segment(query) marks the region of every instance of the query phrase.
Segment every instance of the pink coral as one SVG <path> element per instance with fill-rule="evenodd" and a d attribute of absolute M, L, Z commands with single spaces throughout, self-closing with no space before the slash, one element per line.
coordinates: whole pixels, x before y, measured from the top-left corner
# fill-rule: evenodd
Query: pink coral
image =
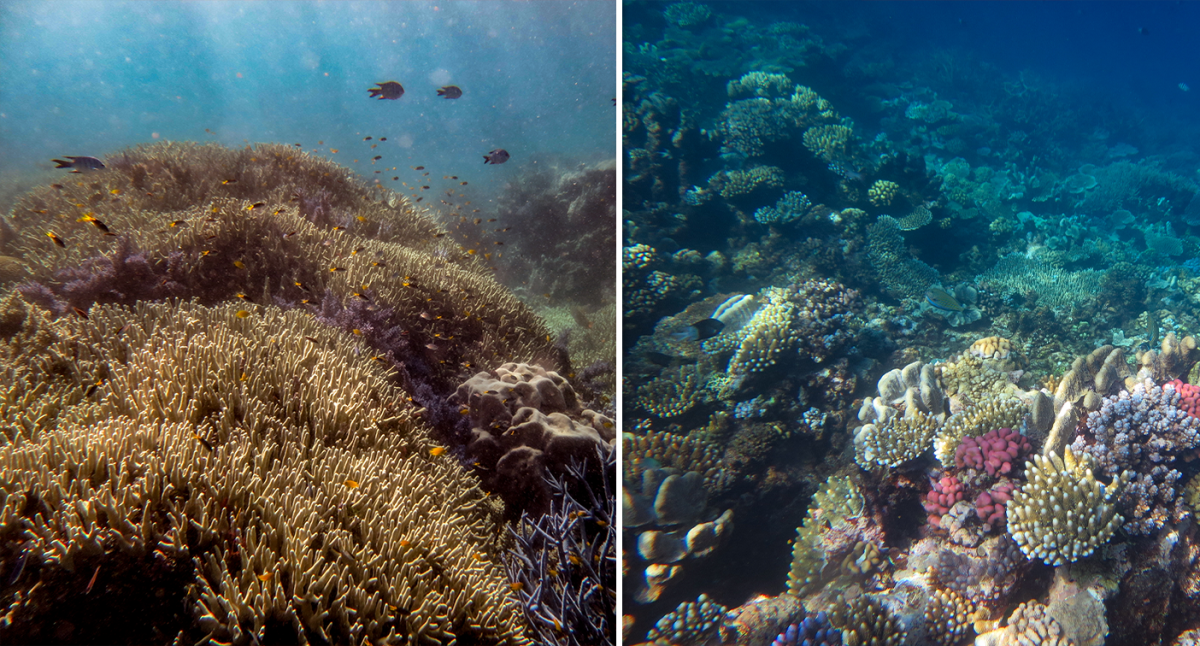
<path fill-rule="evenodd" d="M 979 494 L 975 500 L 976 513 L 991 529 L 1004 524 L 1006 504 L 1011 498 L 1011 493 L 1014 487 L 1008 483 L 1002 483 L 987 492 Z"/>
<path fill-rule="evenodd" d="M 1193 417 L 1200 417 L 1200 387 L 1192 384 L 1185 383 L 1178 379 L 1165 383 L 1164 386 L 1173 386 L 1180 396 L 1180 400 L 1177 406 L 1189 415 Z"/>
<path fill-rule="evenodd" d="M 923 505 L 928 514 L 929 523 L 935 527 L 940 527 L 940 519 L 942 515 L 946 514 L 955 503 L 963 499 L 963 484 L 954 476 L 944 476 L 934 483 L 931 491 L 926 495 L 926 499 Z"/>
<path fill-rule="evenodd" d="M 979 470 L 985 470 L 989 476 L 1007 475 L 1012 471 L 1014 463 L 1018 465 L 1017 458 L 1031 450 L 1031 446 L 1027 438 L 1019 432 L 1008 428 L 999 428 L 978 437 L 965 437 L 955 451 L 955 463 L 958 468 L 970 467 Z"/>

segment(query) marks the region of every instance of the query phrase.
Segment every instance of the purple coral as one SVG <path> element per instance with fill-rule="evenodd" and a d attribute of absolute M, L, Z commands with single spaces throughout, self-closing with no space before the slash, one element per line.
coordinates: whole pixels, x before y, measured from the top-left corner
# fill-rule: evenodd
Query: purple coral
<path fill-rule="evenodd" d="M 564 476 L 548 475 L 545 481 L 553 492 L 549 512 L 535 518 L 524 512 L 518 524 L 507 526 L 516 546 L 505 553 L 507 571 L 537 643 L 553 646 L 612 645 L 616 607 L 616 549 L 615 512 L 616 450 L 600 443 L 593 458 L 583 462 L 573 461 L 566 467 Z M 600 467 L 589 469 L 588 463 L 598 459 Z"/>
<path fill-rule="evenodd" d="M 1127 469 L 1135 473 L 1121 499 L 1119 510 L 1125 519 L 1124 528 L 1133 534 L 1153 534 L 1167 523 L 1181 520 L 1188 514 L 1176 486 L 1183 474 L 1173 467 L 1176 458 L 1200 446 L 1200 419 L 1190 416 L 1184 408 L 1180 394 L 1173 386 L 1159 387 L 1149 380 L 1133 389 L 1104 399 L 1100 409 L 1089 414 L 1084 427 L 1071 446 L 1076 453 L 1088 453 L 1097 461 L 1095 470 L 1098 475 L 1114 478 Z"/>
<path fill-rule="evenodd" d="M 838 646 L 842 644 L 841 631 L 832 626 L 825 612 L 819 612 L 806 618 L 799 624 L 792 624 L 772 642 L 771 646 Z"/>

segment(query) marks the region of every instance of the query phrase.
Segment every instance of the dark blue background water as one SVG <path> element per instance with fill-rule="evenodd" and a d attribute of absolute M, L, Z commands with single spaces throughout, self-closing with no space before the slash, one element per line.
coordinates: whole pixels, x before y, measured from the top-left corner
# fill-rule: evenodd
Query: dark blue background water
<path fill-rule="evenodd" d="M 765 23 L 787 19 L 809 25 L 832 41 L 852 28 L 855 42 L 881 47 L 899 59 L 917 59 L 936 49 L 959 49 L 1012 74 L 1026 69 L 1058 82 L 1075 83 L 1096 99 L 1146 111 L 1146 119 L 1165 118 L 1171 122 L 1160 127 L 1188 127 L 1192 136 L 1200 132 L 1200 40 L 1200 2 L 884 2 L 876 3 L 820 2 L 810 3 L 750 2 L 712 6 Z M 1178 84 L 1188 84 L 1190 91 L 1182 91 Z"/>
<path fill-rule="evenodd" d="M 0 174 L 13 179 L 51 168 L 50 157 L 66 155 L 104 156 L 130 144 L 162 140 L 301 143 L 306 151 L 316 148 L 372 178 L 399 176 L 413 185 L 412 165 L 426 165 L 435 179 L 445 174 L 462 175 L 482 195 L 536 159 L 597 160 L 614 155 L 615 8 L 611 0 L 585 0 L 576 2 L 46 2 L 0 2 Z M 407 92 L 399 101 L 370 100 L 366 88 L 386 79 L 402 82 Z M 483 154 L 495 148 L 507 148 L 514 157 L 507 165 L 483 167 Z M 460 85 L 465 95 L 455 102 L 435 97 L 437 87 L 448 84 Z M 389 139 L 372 152 L 364 136 Z M 372 173 L 395 165 L 407 173 Z M 368 162 L 377 153 L 385 157 L 374 167 Z"/>

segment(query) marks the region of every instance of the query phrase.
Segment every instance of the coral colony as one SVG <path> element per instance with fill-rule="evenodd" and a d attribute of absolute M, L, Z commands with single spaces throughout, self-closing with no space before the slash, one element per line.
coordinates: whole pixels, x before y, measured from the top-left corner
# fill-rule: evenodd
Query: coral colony
<path fill-rule="evenodd" d="M 22 197 L 0 231 L 0 557 L 0 641 L 77 643 L 530 644 L 615 644 L 615 427 L 611 409 L 612 324 L 568 338 L 555 332 L 580 327 L 559 316 L 554 329 L 494 279 L 484 260 L 449 241 L 446 231 L 405 196 L 370 188 L 342 166 L 288 146 L 267 144 L 234 150 L 215 145 L 166 142 L 119 152 L 80 180 L 35 189 Z M 578 396 L 570 383 L 573 359 L 588 368 Z"/>
<path fill-rule="evenodd" d="M 1087 110 L 1070 91 L 1029 74 L 1011 75 L 983 65 L 967 70 L 949 54 L 889 60 L 884 47 L 868 56 L 817 27 L 740 15 L 737 3 L 627 5 L 623 78 L 625 417 L 623 436 L 624 629 L 627 642 L 667 646 L 792 644 L 1185 645 L 1200 640 L 1200 350 L 1193 335 L 1200 326 L 1199 246 L 1200 200 L 1193 152 L 1177 163 L 1145 156 L 1112 133 L 1135 137 L 1131 115 Z"/>

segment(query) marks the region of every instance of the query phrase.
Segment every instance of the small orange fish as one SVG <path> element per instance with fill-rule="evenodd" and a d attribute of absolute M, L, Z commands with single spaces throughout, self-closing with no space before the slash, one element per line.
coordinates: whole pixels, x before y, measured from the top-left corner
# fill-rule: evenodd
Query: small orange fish
<path fill-rule="evenodd" d="M 62 238 L 61 238 L 53 232 L 47 232 L 47 236 L 58 246 L 65 249 L 65 243 Z"/>
<path fill-rule="evenodd" d="M 514 582 L 510 584 L 511 590 L 515 592 L 519 592 L 524 589 L 524 584 L 521 582 Z"/>
<path fill-rule="evenodd" d="M 252 211 L 257 208 L 261 207 L 265 205 L 265 202 L 256 202 L 246 207 L 246 210 Z"/>
<path fill-rule="evenodd" d="M 341 267 L 331 267 L 329 272 L 333 272 L 346 271 L 346 269 Z"/>
<path fill-rule="evenodd" d="M 344 485 L 352 489 L 357 488 L 361 485 L 356 481 L 351 479 L 346 479 Z"/>
<path fill-rule="evenodd" d="M 225 185 L 233 183 L 235 183 L 239 180 L 235 179 L 228 179 L 222 181 L 222 184 Z"/>
<path fill-rule="evenodd" d="M 338 151 L 338 149 L 330 149 L 331 153 L 337 153 Z"/>
<path fill-rule="evenodd" d="M 235 315 L 239 318 L 245 318 L 249 317 L 251 313 L 249 311 L 245 310 L 240 310 L 235 313 Z"/>
<path fill-rule="evenodd" d="M 430 455 L 435 457 L 442 455 L 446 451 L 445 447 L 439 446 L 430 449 Z"/>
<path fill-rule="evenodd" d="M 261 581 L 266 582 L 272 579 L 272 573 L 269 572 L 261 574 L 256 577 Z"/>
<path fill-rule="evenodd" d="M 361 336 L 362 334 L 361 330 L 357 328 L 351 329 L 353 334 Z"/>
<path fill-rule="evenodd" d="M 405 540 L 400 540 L 398 544 L 402 547 L 407 547 L 411 546 L 411 541 Z"/>
<path fill-rule="evenodd" d="M 118 195 L 122 192 L 118 189 L 117 189 L 113 188 L 115 189 L 110 190 L 110 194 L 114 195 Z"/>
<path fill-rule="evenodd" d="M 248 302 L 253 302 L 251 298 L 247 295 L 243 293 L 237 293 L 236 296 L 238 298 L 244 300 Z"/>

